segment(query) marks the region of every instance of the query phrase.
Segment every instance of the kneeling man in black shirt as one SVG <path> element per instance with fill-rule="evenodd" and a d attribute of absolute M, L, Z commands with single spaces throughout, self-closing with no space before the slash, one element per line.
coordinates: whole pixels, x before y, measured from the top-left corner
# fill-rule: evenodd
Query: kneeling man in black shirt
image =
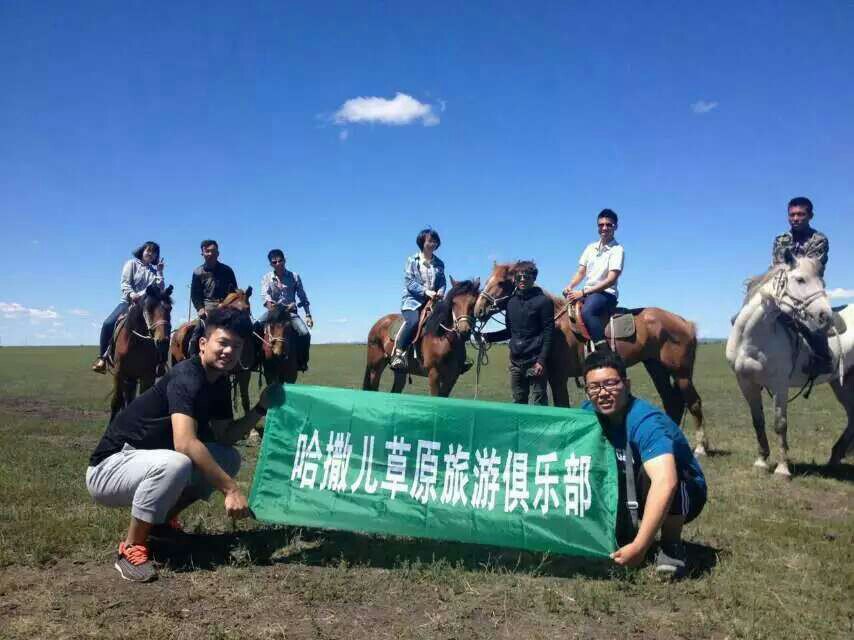
<path fill-rule="evenodd" d="M 234 519 L 249 516 L 248 502 L 234 479 L 240 467 L 240 456 L 233 444 L 246 436 L 270 407 L 282 401 L 281 385 L 270 385 L 262 391 L 258 404 L 241 419 L 234 421 L 231 409 L 227 375 L 239 361 L 245 338 L 250 338 L 251 322 L 247 316 L 230 309 L 215 309 L 208 314 L 205 336 L 200 339 L 200 354 L 176 365 L 152 387 L 115 416 L 92 455 L 86 475 L 86 486 L 96 503 L 108 506 L 131 506 L 131 521 L 126 538 L 119 545 L 115 567 L 125 579 L 144 582 L 156 578 L 147 543 L 153 526 L 179 528 L 176 517 L 179 512 L 197 500 L 208 498 L 215 488 L 224 494 L 226 513 Z"/>

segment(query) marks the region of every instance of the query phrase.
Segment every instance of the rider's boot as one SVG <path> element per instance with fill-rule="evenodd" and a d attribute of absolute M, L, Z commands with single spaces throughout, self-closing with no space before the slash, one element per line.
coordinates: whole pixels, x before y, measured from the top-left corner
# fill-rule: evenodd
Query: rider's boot
<path fill-rule="evenodd" d="M 107 369 L 107 365 L 106 360 L 102 357 L 98 357 L 94 362 L 91 367 L 91 371 L 101 374 L 106 374 Z"/>
<path fill-rule="evenodd" d="M 395 349 L 391 359 L 390 364 L 391 369 L 405 371 L 407 367 L 406 359 L 406 355 L 404 351 L 400 349 L 396 348 Z"/>

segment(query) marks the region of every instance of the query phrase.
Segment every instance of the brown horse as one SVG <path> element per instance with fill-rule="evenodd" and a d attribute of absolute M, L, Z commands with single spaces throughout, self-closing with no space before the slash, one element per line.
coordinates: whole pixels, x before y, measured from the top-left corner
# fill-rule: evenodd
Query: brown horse
<path fill-rule="evenodd" d="M 473 312 L 479 292 L 479 280 L 455 282 L 451 277 L 452 287 L 443 300 L 438 303 L 430 316 L 425 322 L 418 350 L 421 358 L 407 358 L 410 374 L 428 377 L 431 395 L 445 397 L 449 396 L 461 372 L 461 366 L 465 356 L 465 345 L 471 333 L 474 319 Z M 362 389 L 374 391 L 378 390 L 382 374 L 389 361 L 394 348 L 396 335 L 390 333 L 392 326 L 402 322 L 402 314 L 389 314 L 379 319 L 370 330 L 367 341 L 367 362 Z M 406 371 L 396 371 L 392 390 L 394 394 L 401 392 L 406 383 Z"/>
<path fill-rule="evenodd" d="M 116 333 L 114 347 L 114 389 L 111 404 L 111 422 L 117 413 L 134 399 L 138 390 L 141 394 L 154 384 L 158 367 L 166 363 L 171 327 L 172 285 L 162 291 L 158 286 L 150 285 L 140 300 L 130 305 L 125 321 Z"/>
<path fill-rule="evenodd" d="M 708 445 L 704 431 L 701 400 L 692 381 L 697 342 L 695 325 L 679 316 L 660 308 L 648 307 L 632 310 L 636 327 L 635 336 L 628 340 L 618 339 L 615 344 L 617 351 L 629 366 L 642 362 L 662 399 L 665 411 L 677 424 L 681 422 L 686 406 L 693 418 L 697 440 L 694 452 L 699 455 L 705 454 Z M 555 406 L 570 406 L 567 384 L 569 377 L 581 377 L 584 354 L 583 345 L 572 330 L 566 309 L 566 300 L 545 292 L 554 301 L 556 333 L 546 367 Z M 516 263 L 496 264 L 474 308 L 477 319 L 484 321 L 496 313 L 505 309 L 507 301 L 513 292 Z"/>
<path fill-rule="evenodd" d="M 249 386 L 251 375 L 259 360 L 254 338 L 245 344 L 238 365 L 232 373 L 239 388 L 241 400 L 241 405 L 245 414 L 250 410 Z M 183 323 L 172 336 L 170 347 L 171 361 L 173 365 L 187 358 L 192 334 L 198 320 Z M 253 294 L 251 285 L 246 290 L 238 289 L 230 293 L 219 303 L 218 308 L 231 308 L 247 314 L 251 314 L 249 298 Z"/>

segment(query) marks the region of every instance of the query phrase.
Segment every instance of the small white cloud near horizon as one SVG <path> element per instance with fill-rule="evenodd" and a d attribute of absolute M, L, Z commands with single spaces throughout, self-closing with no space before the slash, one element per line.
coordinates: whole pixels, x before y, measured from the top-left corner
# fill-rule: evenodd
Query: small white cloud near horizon
<path fill-rule="evenodd" d="M 74 308 L 69 310 L 69 314 L 79 317 L 87 317 L 91 314 L 85 309 Z"/>
<path fill-rule="evenodd" d="M 696 114 L 700 115 L 705 114 L 715 109 L 719 106 L 719 102 L 715 101 L 698 100 L 694 103 L 690 105 L 691 110 Z"/>
<path fill-rule="evenodd" d="M 392 100 L 380 97 L 358 97 L 347 100 L 335 113 L 333 117 L 334 123 L 338 125 L 355 124 L 380 124 L 394 126 L 401 126 L 408 125 L 420 120 L 423 126 L 434 126 L 439 124 L 440 118 L 434 113 L 432 105 L 422 103 L 411 96 L 398 91 Z"/>
<path fill-rule="evenodd" d="M 827 291 L 828 295 L 831 299 L 837 299 L 854 298 L 854 289 L 836 288 Z"/>
<path fill-rule="evenodd" d="M 40 320 L 55 319 L 60 317 L 56 311 L 50 308 L 46 309 L 28 308 L 16 302 L 8 303 L 4 302 L 0 302 L 0 312 L 8 319 L 16 319 L 24 317 L 28 317 L 34 320 Z"/>

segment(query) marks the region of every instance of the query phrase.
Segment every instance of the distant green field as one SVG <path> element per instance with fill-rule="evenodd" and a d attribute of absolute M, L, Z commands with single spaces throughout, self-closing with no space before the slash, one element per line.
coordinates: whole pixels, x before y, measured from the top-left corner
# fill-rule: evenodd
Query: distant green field
<path fill-rule="evenodd" d="M 110 379 L 88 372 L 93 348 L 1 348 L 0 358 L 0 494 L 0 638 L 64 637 L 237 638 L 550 638 L 559 637 L 706 638 L 854 638 L 854 517 L 854 472 L 850 463 L 830 472 L 823 467 L 845 417 L 827 387 L 817 388 L 810 399 L 791 404 L 789 435 L 795 478 L 787 483 L 752 469 L 757 447 L 749 417 L 719 343 L 700 346 L 695 376 L 707 418 L 707 432 L 714 454 L 702 460 L 710 486 L 710 501 L 701 517 L 685 529 L 695 573 L 679 585 L 658 583 L 650 569 L 605 572 L 560 558 L 455 544 L 241 524 L 237 530 L 224 518 L 219 497 L 189 510 L 184 526 L 198 534 L 190 548 L 164 554 L 161 580 L 152 585 L 128 585 L 111 569 L 111 552 L 127 523 L 127 511 L 93 507 L 82 481 L 88 456 L 105 427 Z M 363 345 L 320 345 L 313 348 L 311 370 L 300 382 L 360 389 L 364 364 Z M 480 398 L 509 402 L 506 347 L 496 346 L 481 377 Z M 632 369 L 634 393 L 658 401 L 645 371 Z M 240 482 L 248 489 L 257 449 L 247 447 Z M 470 398 L 474 393 L 474 370 L 458 384 L 452 396 Z M 425 381 L 417 378 L 407 393 L 426 393 Z M 570 384 L 574 404 L 582 398 Z"/>

